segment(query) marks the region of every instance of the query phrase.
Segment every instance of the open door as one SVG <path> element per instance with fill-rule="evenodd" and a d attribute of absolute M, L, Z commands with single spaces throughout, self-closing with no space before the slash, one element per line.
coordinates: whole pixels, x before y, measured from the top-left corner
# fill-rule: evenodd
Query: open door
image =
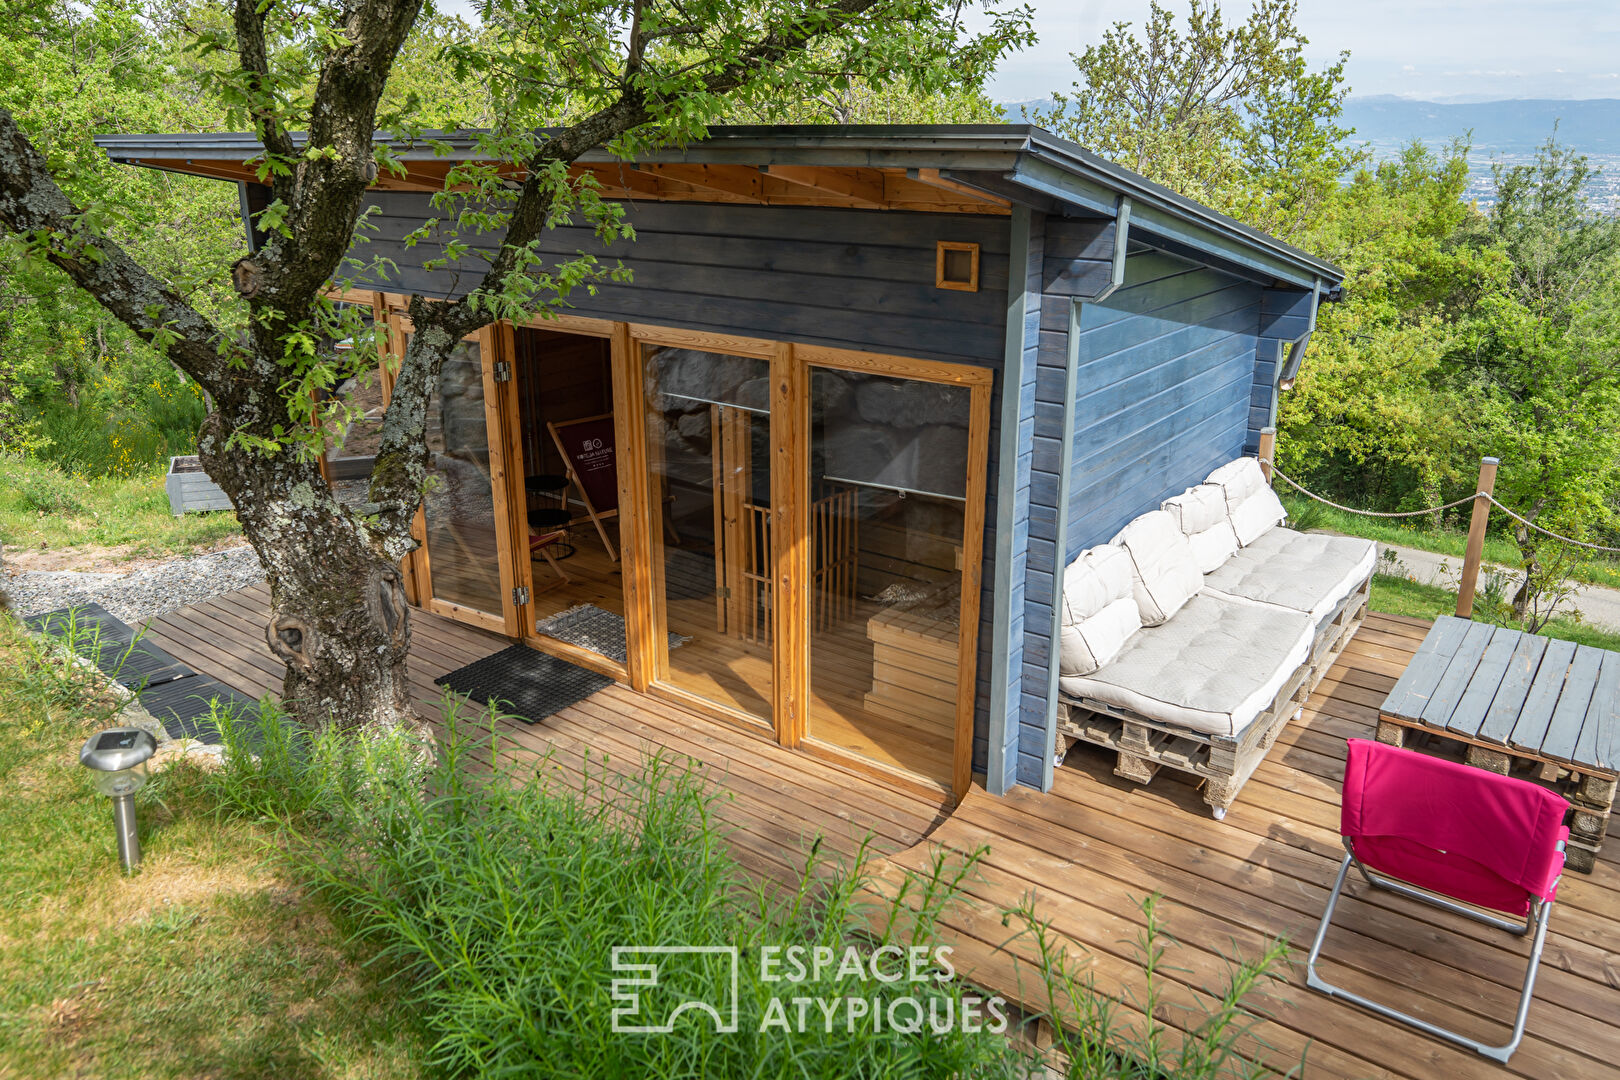
<path fill-rule="evenodd" d="M 511 530 L 508 513 L 507 441 L 502 417 L 505 385 L 498 380 L 493 352 L 497 329 L 490 326 L 464 339 L 446 360 L 429 402 L 425 436 L 428 448 L 428 489 L 418 513 L 416 532 L 423 545 L 415 554 L 414 572 L 420 605 L 449 618 L 513 637 L 521 633 L 519 618 L 520 597 L 515 594 Z M 413 330 L 409 318 L 395 314 L 390 324 L 394 356 L 403 356 Z"/>

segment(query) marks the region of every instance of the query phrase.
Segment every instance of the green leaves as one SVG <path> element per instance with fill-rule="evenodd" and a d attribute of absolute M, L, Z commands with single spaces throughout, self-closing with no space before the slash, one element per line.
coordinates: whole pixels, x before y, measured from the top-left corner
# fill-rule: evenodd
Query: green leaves
<path fill-rule="evenodd" d="M 1300 235 L 1346 171 L 1361 159 L 1345 140 L 1352 132 L 1337 125 L 1348 86 L 1344 82 L 1345 53 L 1324 70 L 1311 71 L 1303 56 L 1304 38 L 1295 23 L 1296 0 L 1260 0 L 1242 24 L 1228 25 L 1217 2 L 1192 0 L 1184 31 L 1169 8 L 1155 0 L 1140 33 L 1128 23 L 1115 23 L 1101 43 L 1073 56 L 1079 76 L 1071 95 L 1055 94 L 1056 108 L 1036 111 L 1035 121 L 1179 192 L 1287 239 Z"/>

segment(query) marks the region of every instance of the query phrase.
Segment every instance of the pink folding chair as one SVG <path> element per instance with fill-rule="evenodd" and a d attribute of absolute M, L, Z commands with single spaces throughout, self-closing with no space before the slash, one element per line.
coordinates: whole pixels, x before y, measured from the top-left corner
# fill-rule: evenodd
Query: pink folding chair
<path fill-rule="evenodd" d="M 1568 804 L 1555 793 L 1529 782 L 1371 741 L 1352 738 L 1349 742 L 1341 815 L 1341 833 L 1346 852 L 1307 961 L 1307 986 L 1505 1063 L 1521 1042 L 1569 832 L 1563 823 Z M 1316 963 L 1352 863 L 1370 885 L 1416 899 L 1518 935 L 1535 934 L 1510 1042 L 1500 1046 L 1488 1045 L 1325 982 L 1316 974 Z"/>

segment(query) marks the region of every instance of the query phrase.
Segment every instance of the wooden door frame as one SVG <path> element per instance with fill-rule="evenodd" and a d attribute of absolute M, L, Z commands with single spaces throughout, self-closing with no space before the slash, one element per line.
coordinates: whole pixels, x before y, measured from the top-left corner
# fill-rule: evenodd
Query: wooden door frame
<path fill-rule="evenodd" d="M 980 600 L 988 461 L 989 412 L 994 375 L 991 369 L 962 364 L 817 346 L 796 345 L 790 349 L 802 381 L 800 402 L 793 419 L 803 425 L 802 447 L 794 447 L 799 484 L 793 495 L 806 514 L 809 509 L 810 371 L 817 367 L 963 387 L 969 390 L 969 418 L 959 608 L 956 704 L 950 791 L 956 803 L 965 798 L 972 786 L 972 746 L 975 709 Z M 801 748 L 821 757 L 854 766 L 896 782 L 913 781 L 913 777 L 809 736 L 808 731 L 799 731 Z M 808 548 L 805 544 L 803 581 L 807 603 L 809 583 Z M 808 658 L 799 685 L 808 694 Z"/>
<path fill-rule="evenodd" d="M 530 602 L 517 610 L 517 626 L 508 636 L 522 640 L 526 645 L 563 660 L 635 686 L 633 661 L 624 665 L 588 649 L 537 633 L 534 627 L 533 562 L 528 556 L 527 494 L 521 467 L 509 471 L 508 523 L 514 537 L 512 555 L 519 584 L 529 589 Z M 522 462 L 522 423 L 516 343 L 516 329 L 532 329 L 614 340 L 617 325 L 608 321 L 565 315 L 535 317 L 520 323 L 502 320 L 503 359 L 512 364 L 513 377 L 505 386 L 508 402 L 503 428 L 512 462 Z M 627 646 L 632 657 L 639 632 L 632 627 L 626 533 L 633 516 L 623 512 L 628 469 L 619 469 L 621 578 L 625 597 Z M 619 446 L 623 447 L 624 425 L 615 418 L 615 431 Z M 616 388 L 618 380 L 615 351 L 611 373 Z"/>
<path fill-rule="evenodd" d="M 520 610 L 513 602 L 517 571 L 513 548 L 509 494 L 510 481 L 503 412 L 508 407 L 509 385 L 495 382 L 495 365 L 503 346 L 499 324 L 490 324 L 462 339 L 478 343 L 483 387 L 486 428 L 486 447 L 490 455 L 489 469 L 497 553 L 497 568 L 501 612 L 485 612 L 435 596 L 432 585 L 432 559 L 428 548 L 424 506 L 419 504 L 411 531 L 418 541 L 411 572 L 419 606 L 450 619 L 510 637 L 521 637 L 525 608 Z M 403 360 L 406 335 L 415 332 L 409 316 L 402 311 L 393 311 L 389 318 L 389 335 L 392 355 Z M 393 376 L 388 383 L 391 392 Z"/>

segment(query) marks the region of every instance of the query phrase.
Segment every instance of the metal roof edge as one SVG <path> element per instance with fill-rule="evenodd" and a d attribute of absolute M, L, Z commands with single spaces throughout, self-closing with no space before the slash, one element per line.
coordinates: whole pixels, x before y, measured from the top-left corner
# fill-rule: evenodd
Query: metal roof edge
<path fill-rule="evenodd" d="M 772 153 L 770 164 L 823 165 L 829 167 L 886 167 L 919 166 L 992 172 L 1031 193 L 1033 206 L 1055 198 L 1088 214 L 1111 215 L 1118 196 L 1129 196 L 1138 211 L 1137 226 L 1230 258 L 1233 244 L 1254 252 L 1256 266 L 1288 268 L 1277 276 L 1296 283 L 1320 277 L 1332 286 L 1342 282 L 1345 273 L 1339 267 L 1173 191 L 1033 124 L 951 125 L 741 125 L 712 127 L 701 141 L 648 154 L 647 162 L 758 163 L 761 150 Z M 258 137 L 247 133 L 97 135 L 94 142 L 114 160 L 230 160 L 239 163 L 261 152 Z M 389 139 L 401 156 L 409 160 L 442 159 L 473 148 L 481 131 L 425 132 L 411 143 Z M 597 149 L 579 159 L 586 164 L 620 160 Z M 1072 178 L 1072 183 L 1039 169 L 1029 166 L 1038 161 Z M 450 148 L 447 156 L 429 142 Z M 1157 217 L 1164 229 L 1152 228 Z"/>

